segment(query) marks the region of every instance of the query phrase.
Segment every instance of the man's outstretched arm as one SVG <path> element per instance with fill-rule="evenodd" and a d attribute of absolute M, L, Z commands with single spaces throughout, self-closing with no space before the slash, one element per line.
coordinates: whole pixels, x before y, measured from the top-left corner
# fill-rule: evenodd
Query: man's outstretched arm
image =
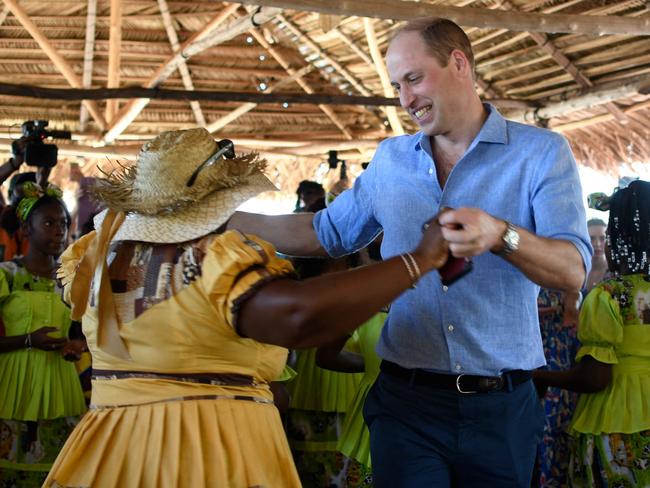
<path fill-rule="evenodd" d="M 328 257 L 327 253 L 319 241 L 313 227 L 313 213 L 299 213 L 273 216 L 241 212 L 235 212 L 227 225 L 228 230 L 238 230 L 245 233 L 253 234 L 273 244 L 279 252 L 292 256 L 305 256 Z"/>

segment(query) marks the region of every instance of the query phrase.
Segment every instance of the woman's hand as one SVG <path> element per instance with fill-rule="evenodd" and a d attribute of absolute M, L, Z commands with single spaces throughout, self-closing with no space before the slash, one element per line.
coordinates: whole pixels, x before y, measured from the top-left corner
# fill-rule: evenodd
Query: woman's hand
<path fill-rule="evenodd" d="M 438 221 L 438 215 L 423 226 L 424 234 L 418 246 L 412 253 L 423 273 L 425 273 L 433 269 L 438 269 L 446 263 L 449 255 L 449 246 L 442 233 L 442 228 Z"/>
<path fill-rule="evenodd" d="M 67 342 L 63 347 L 61 352 L 65 360 L 70 361 L 76 361 L 80 359 L 83 352 L 87 351 L 87 345 L 85 340 L 81 339 L 72 339 Z"/>
<path fill-rule="evenodd" d="M 50 337 L 48 334 L 59 331 L 56 327 L 43 327 L 31 333 L 31 345 L 35 348 L 47 351 L 51 351 L 61 349 L 66 344 L 67 340 L 64 338 L 60 338 Z"/>

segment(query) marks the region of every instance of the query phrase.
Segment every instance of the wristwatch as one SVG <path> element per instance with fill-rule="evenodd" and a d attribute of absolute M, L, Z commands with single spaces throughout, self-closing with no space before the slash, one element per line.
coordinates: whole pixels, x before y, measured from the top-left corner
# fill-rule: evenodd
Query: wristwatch
<path fill-rule="evenodd" d="M 505 256 L 510 254 L 518 250 L 520 241 L 520 236 L 515 226 L 509 222 L 506 221 L 507 226 L 505 231 L 501 237 L 503 248 L 496 253 L 497 255 Z"/>

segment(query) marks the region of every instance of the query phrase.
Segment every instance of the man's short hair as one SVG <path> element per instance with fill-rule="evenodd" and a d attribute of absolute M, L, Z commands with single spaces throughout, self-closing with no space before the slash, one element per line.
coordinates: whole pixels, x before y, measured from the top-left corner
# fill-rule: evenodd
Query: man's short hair
<path fill-rule="evenodd" d="M 406 24 L 398 29 L 392 38 L 394 39 L 404 32 L 415 32 L 419 33 L 428 49 L 429 54 L 436 58 L 443 67 L 447 66 L 450 54 L 455 48 L 464 53 L 470 63 L 473 74 L 475 69 L 475 64 L 473 52 L 469 38 L 462 28 L 449 19 L 437 17 L 428 17 L 410 21 Z"/>
<path fill-rule="evenodd" d="M 593 218 L 593 219 L 588 220 L 587 225 L 588 227 L 597 226 L 607 227 L 607 224 L 601 219 L 597 218 Z"/>

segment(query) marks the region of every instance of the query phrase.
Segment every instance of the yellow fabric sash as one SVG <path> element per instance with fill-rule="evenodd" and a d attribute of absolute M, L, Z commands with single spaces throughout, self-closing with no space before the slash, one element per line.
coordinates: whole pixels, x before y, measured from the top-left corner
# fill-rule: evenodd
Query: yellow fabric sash
<path fill-rule="evenodd" d="M 98 232 L 80 261 L 70 288 L 71 310 L 71 317 L 75 320 L 81 320 L 86 310 L 92 281 L 96 282 L 94 299 L 97 309 L 97 347 L 109 354 L 127 360 L 132 360 L 119 333 L 119 324 L 113 299 L 106 260 L 109 244 L 125 219 L 124 213 L 109 209 Z"/>

